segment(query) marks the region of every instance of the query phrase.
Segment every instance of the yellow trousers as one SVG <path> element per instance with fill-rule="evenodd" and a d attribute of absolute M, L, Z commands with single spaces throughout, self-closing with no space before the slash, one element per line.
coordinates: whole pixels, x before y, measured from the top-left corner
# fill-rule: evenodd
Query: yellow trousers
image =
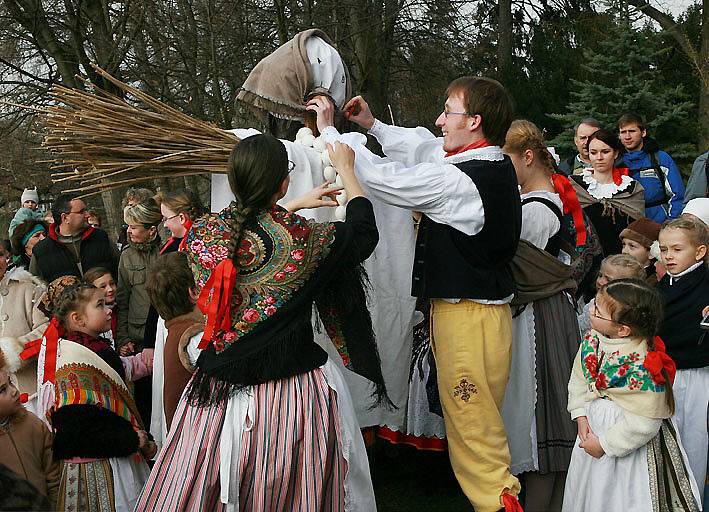
<path fill-rule="evenodd" d="M 433 300 L 431 310 L 431 343 L 436 362 L 439 393 L 443 410 L 451 463 L 458 482 L 477 512 L 497 512 L 502 506 L 500 496 L 505 492 L 516 496 L 520 490 L 519 481 L 509 471 L 510 457 L 506 433 L 500 412 L 503 402 L 511 364 L 512 320 L 509 305 L 485 305 L 466 300 L 454 304 L 441 300 Z"/>

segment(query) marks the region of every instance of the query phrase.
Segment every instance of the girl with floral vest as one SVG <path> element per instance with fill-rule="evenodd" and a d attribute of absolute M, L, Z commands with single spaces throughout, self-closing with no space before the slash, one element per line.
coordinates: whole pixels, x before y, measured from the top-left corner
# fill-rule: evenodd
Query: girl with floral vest
<path fill-rule="evenodd" d="M 669 419 L 675 410 L 672 389 L 676 364 L 666 353 L 661 339 L 656 336 L 662 315 L 662 304 L 658 293 L 642 281 L 634 279 L 620 279 L 606 284 L 598 293 L 591 314 L 591 329 L 582 342 L 575 360 L 569 385 L 568 409 L 578 428 L 578 442 L 573 452 L 566 482 L 563 510 L 592 512 L 606 510 L 698 510 L 698 491 L 674 425 Z"/>

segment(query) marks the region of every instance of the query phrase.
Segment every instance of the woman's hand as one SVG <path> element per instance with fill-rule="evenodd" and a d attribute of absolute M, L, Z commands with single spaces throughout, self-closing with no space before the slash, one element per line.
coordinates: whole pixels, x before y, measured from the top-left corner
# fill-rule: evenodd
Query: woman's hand
<path fill-rule="evenodd" d="M 341 176 L 343 173 L 354 174 L 355 151 L 349 146 L 337 141 L 332 145 L 328 144 L 327 147 L 329 156 L 333 167 L 335 168 Z"/>
<path fill-rule="evenodd" d="M 578 435 L 582 442 L 585 441 L 588 435 L 593 433 L 590 427 L 590 425 L 586 416 L 581 416 L 576 419 L 577 423 Z"/>
<path fill-rule="evenodd" d="M 599 437 L 592 432 L 589 432 L 585 440 L 581 442 L 579 446 L 584 449 L 586 453 L 596 458 L 601 458 L 605 453 L 600 443 Z"/>
<path fill-rule="evenodd" d="M 146 365 L 150 370 L 152 373 L 153 367 L 154 353 L 154 349 L 147 348 L 142 351 L 142 356 L 143 360 Z"/>
<path fill-rule="evenodd" d="M 347 145 L 336 141 L 333 145 L 327 144 L 328 151 L 332 165 L 336 168 L 344 186 L 347 197 L 350 200 L 356 197 L 364 196 L 364 193 L 359 182 L 356 177 L 354 167 L 355 157 L 355 153 L 353 149 Z"/>
<path fill-rule="evenodd" d="M 375 119 L 367 102 L 360 96 L 356 96 L 347 103 L 343 109 L 346 119 L 351 121 L 368 130 L 373 126 Z"/>
<path fill-rule="evenodd" d="M 293 212 L 304 209 L 323 207 L 335 207 L 339 205 L 334 198 L 341 193 L 342 187 L 330 188 L 332 182 L 328 181 L 284 205 L 288 211 Z"/>

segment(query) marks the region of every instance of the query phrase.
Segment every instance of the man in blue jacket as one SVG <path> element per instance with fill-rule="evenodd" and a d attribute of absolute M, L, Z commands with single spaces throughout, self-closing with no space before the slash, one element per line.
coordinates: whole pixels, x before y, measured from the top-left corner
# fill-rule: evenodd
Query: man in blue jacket
<path fill-rule="evenodd" d="M 683 208 L 684 186 L 679 170 L 670 155 L 660 150 L 656 141 L 647 136 L 644 120 L 639 115 L 631 114 L 624 114 L 618 121 L 620 139 L 626 150 L 622 158 L 629 170 L 631 177 L 639 181 L 645 190 L 646 217 L 660 224 L 666 220 L 679 217 Z"/>

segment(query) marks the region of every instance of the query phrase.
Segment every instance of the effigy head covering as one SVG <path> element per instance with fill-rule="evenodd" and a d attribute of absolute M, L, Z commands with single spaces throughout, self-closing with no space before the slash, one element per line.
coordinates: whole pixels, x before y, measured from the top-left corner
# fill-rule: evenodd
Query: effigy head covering
<path fill-rule="evenodd" d="M 303 119 L 306 111 L 304 101 L 318 92 L 331 97 L 338 108 L 342 108 L 351 94 L 349 72 L 329 37 L 320 29 L 309 29 L 299 33 L 257 64 L 247 78 L 236 99 L 256 108 L 267 111 L 277 117 L 286 119 L 297 120 Z"/>

